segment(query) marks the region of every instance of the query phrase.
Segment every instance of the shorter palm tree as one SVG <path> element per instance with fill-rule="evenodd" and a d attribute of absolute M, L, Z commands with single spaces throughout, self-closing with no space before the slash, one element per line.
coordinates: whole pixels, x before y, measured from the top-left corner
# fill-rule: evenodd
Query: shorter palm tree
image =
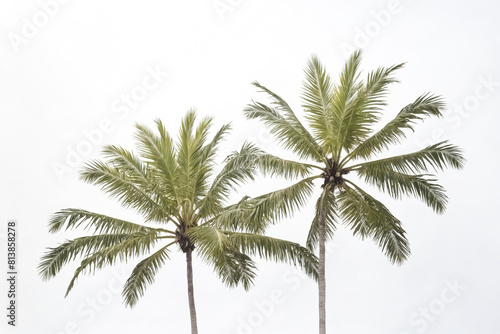
<path fill-rule="evenodd" d="M 224 206 L 233 189 L 254 177 L 255 171 L 248 156 L 253 147 L 247 145 L 227 158 L 220 172 L 214 178 L 218 145 L 230 129 L 230 125 L 224 125 L 217 131 L 212 140 L 207 140 L 213 119 L 205 118 L 195 127 L 196 113 L 191 110 L 183 118 L 177 142 L 170 136 L 162 122 L 156 120 L 157 134 L 142 125 L 137 125 L 138 155 L 119 146 L 108 146 L 104 148 L 105 161 L 95 160 L 86 165 L 81 175 L 84 181 L 98 186 L 112 198 L 117 199 L 124 207 L 133 209 L 143 216 L 143 222 L 136 223 L 84 210 L 72 208 L 62 210 L 54 214 L 49 222 L 49 231 L 53 233 L 66 229 L 84 228 L 93 234 L 67 241 L 54 248 L 50 248 L 42 258 L 39 268 L 42 279 L 50 279 L 59 273 L 62 267 L 78 257 L 83 258 L 67 289 L 67 296 L 80 274 L 91 273 L 106 266 L 135 257 L 148 255 L 136 265 L 125 284 L 122 295 L 127 306 L 133 307 L 145 292 L 146 287 L 154 282 L 155 275 L 169 258 L 170 251 L 175 246 L 186 255 L 189 306 L 192 334 L 198 333 L 195 309 L 192 264 L 192 255 L 195 251 L 204 261 L 213 267 L 216 273 L 227 286 L 242 284 L 246 290 L 251 286 L 256 274 L 256 266 L 250 256 L 257 255 L 263 258 L 301 266 L 313 278 L 317 278 L 317 258 L 309 251 L 298 244 L 257 234 L 246 228 L 247 213 L 253 209 L 244 210 L 244 201 L 230 206 Z"/>

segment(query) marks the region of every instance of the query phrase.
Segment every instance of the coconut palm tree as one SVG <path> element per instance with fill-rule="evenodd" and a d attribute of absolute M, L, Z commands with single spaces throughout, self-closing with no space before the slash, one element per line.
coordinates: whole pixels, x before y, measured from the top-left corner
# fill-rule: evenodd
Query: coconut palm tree
<path fill-rule="evenodd" d="M 306 248 L 294 243 L 249 232 L 240 221 L 246 220 L 245 216 L 230 214 L 236 208 L 241 211 L 246 205 L 239 203 L 229 206 L 225 205 L 235 187 L 254 178 L 255 169 L 250 168 L 250 161 L 246 159 L 248 147 L 243 147 L 241 151 L 231 153 L 216 176 L 216 155 L 218 146 L 230 129 L 229 125 L 223 125 L 209 141 L 209 133 L 213 119 L 205 118 L 195 127 L 196 114 L 192 109 L 183 118 L 177 142 L 169 134 L 160 120 L 156 121 L 157 133 L 144 126 L 138 124 L 136 134 L 138 155 L 119 146 L 107 146 L 104 150 L 105 161 L 95 160 L 86 165 L 80 175 L 84 181 L 98 186 L 112 198 L 117 199 L 124 207 L 132 209 L 142 215 L 144 221 L 136 223 L 80 209 L 71 208 L 62 210 L 54 214 L 49 221 L 49 232 L 80 228 L 90 230 L 92 234 L 67 241 L 54 248 L 50 248 L 42 258 L 39 268 L 42 278 L 49 279 L 58 274 L 63 266 L 79 257 L 83 258 L 68 287 L 66 294 L 72 289 L 77 278 L 83 273 L 92 273 L 106 266 L 140 256 L 144 257 L 135 267 L 125 284 L 122 295 L 127 306 L 133 307 L 144 293 L 148 285 L 154 283 L 155 275 L 169 258 L 171 250 L 176 247 L 186 255 L 188 295 L 192 334 L 198 333 L 193 289 L 192 253 L 197 254 L 211 266 L 224 283 L 230 286 L 242 284 L 246 290 L 251 286 L 255 277 L 256 264 L 249 256 L 258 255 L 266 259 L 290 263 L 303 267 L 310 276 L 317 277 L 317 258 Z M 231 229 L 220 229 L 218 225 L 231 226 Z"/>
<path fill-rule="evenodd" d="M 430 116 L 440 116 L 444 106 L 443 99 L 427 92 L 406 106 L 387 124 L 379 125 L 380 116 L 385 105 L 388 85 L 397 81 L 393 75 L 403 64 L 377 69 L 367 74 L 365 81 L 360 79 L 361 52 L 357 51 L 352 55 L 343 68 L 338 84 L 334 84 L 317 57 L 313 56 L 306 67 L 302 98 L 305 117 L 310 129 L 305 127 L 286 102 L 279 96 L 257 82 L 253 84 L 270 98 L 271 104 L 252 101 L 244 111 L 246 118 L 260 120 L 267 126 L 280 144 L 305 162 L 283 160 L 284 164 L 280 165 L 275 158 L 272 164 L 264 164 L 259 160 L 255 160 L 264 170 L 272 167 L 272 174 L 290 176 L 290 165 L 295 169 L 306 168 L 311 172 L 298 182 L 287 188 L 273 192 L 253 201 L 255 213 L 247 223 L 254 226 L 255 230 L 263 230 L 265 224 L 290 215 L 313 194 L 315 185 L 319 188 L 317 193 L 316 210 L 307 239 L 307 246 L 312 250 L 319 246 L 319 334 L 326 334 L 325 283 L 325 242 L 331 239 L 338 224 L 343 224 L 350 228 L 355 236 L 372 238 L 393 263 L 401 264 L 410 254 L 409 244 L 400 220 L 391 213 L 388 208 L 360 186 L 358 180 L 363 181 L 398 199 L 404 196 L 412 196 L 422 200 L 437 213 L 444 212 L 447 201 L 445 191 L 431 174 L 449 167 L 459 169 L 463 167 L 465 160 L 459 148 L 446 142 L 440 142 L 412 153 L 381 158 L 375 157 L 393 145 L 401 144 L 408 130 L 413 131 L 416 123 Z M 323 180 L 319 184 L 313 182 L 317 179 Z"/>

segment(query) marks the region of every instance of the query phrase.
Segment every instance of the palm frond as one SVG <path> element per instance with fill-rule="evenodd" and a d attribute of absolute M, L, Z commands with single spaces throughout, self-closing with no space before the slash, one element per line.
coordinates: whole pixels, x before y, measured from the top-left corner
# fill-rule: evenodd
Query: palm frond
<path fill-rule="evenodd" d="M 211 185 L 209 185 L 209 179 L 213 172 L 215 165 L 215 157 L 217 153 L 219 145 L 231 128 L 231 124 L 224 124 L 217 132 L 209 143 L 200 148 L 196 155 L 196 163 L 198 167 L 195 169 L 193 197 L 193 202 L 197 205 L 206 196 L 207 192 Z"/>
<path fill-rule="evenodd" d="M 446 168 L 451 167 L 457 169 L 462 169 L 465 164 L 465 159 L 462 150 L 458 147 L 447 143 L 447 141 L 443 141 L 425 148 L 419 151 L 407 154 L 372 161 L 366 162 L 350 167 L 345 168 L 349 170 L 355 170 L 364 167 L 374 166 L 378 169 L 388 169 L 397 171 L 403 173 L 416 173 L 425 172 L 432 168 L 436 171 L 444 170 Z"/>
<path fill-rule="evenodd" d="M 318 166 L 310 164 L 288 160 L 269 154 L 261 154 L 256 161 L 258 167 L 264 176 L 276 177 L 278 176 L 283 177 L 286 179 L 291 179 L 302 178 L 310 176 L 313 169 L 323 170 Z"/>
<path fill-rule="evenodd" d="M 333 83 L 325 69 L 317 57 L 313 56 L 308 62 L 305 72 L 306 79 L 303 85 L 303 90 L 302 94 L 303 106 L 306 112 L 306 118 L 313 131 L 313 136 L 325 155 L 333 152 L 333 146 L 339 146 L 339 138 L 337 137 L 339 124 L 339 116 L 332 113 L 332 100 L 334 89 Z"/>
<path fill-rule="evenodd" d="M 178 192 L 180 197 L 190 199 L 193 203 L 195 200 L 195 187 L 198 180 L 195 176 L 200 166 L 204 173 L 205 166 L 200 164 L 201 160 L 199 158 L 203 145 L 207 138 L 212 122 L 212 117 L 206 117 L 200 121 L 195 129 L 196 114 L 194 110 L 189 110 L 182 120 L 181 127 L 179 132 L 177 161 L 179 178 L 178 181 Z"/>
<path fill-rule="evenodd" d="M 319 240 L 319 217 L 320 211 L 322 208 L 326 211 L 325 221 L 326 239 L 327 241 L 332 239 L 334 235 L 334 231 L 336 230 L 337 216 L 336 212 L 337 210 L 337 205 L 333 192 L 327 191 L 322 193 L 322 196 L 319 197 L 316 203 L 316 212 L 310 227 L 306 242 L 306 247 L 312 251 L 315 249 L 318 244 Z"/>
<path fill-rule="evenodd" d="M 254 261 L 246 254 L 238 250 L 231 242 L 227 233 L 219 229 L 211 227 L 194 227 L 188 233 L 194 243 L 196 243 L 198 252 L 204 262 L 213 267 L 216 274 L 221 279 L 223 283 L 230 287 L 234 287 L 240 284 L 247 290 L 251 287 L 256 276 L 256 267 Z"/>
<path fill-rule="evenodd" d="M 254 233 L 262 233 L 269 225 L 277 222 L 281 219 L 291 216 L 294 211 L 306 204 L 309 197 L 312 193 L 314 185 L 313 181 L 320 176 L 314 176 L 302 180 L 288 187 L 275 191 L 253 198 L 246 197 L 236 205 L 228 207 L 226 211 L 215 217 L 208 222 L 220 228 L 225 229 L 243 231 Z"/>
<path fill-rule="evenodd" d="M 261 155 L 261 150 L 251 143 L 245 143 L 239 151 L 235 151 L 226 158 L 222 169 L 213 181 L 206 194 L 199 204 L 199 209 L 198 213 L 201 218 L 206 218 L 210 215 L 217 214 L 221 212 L 224 206 L 224 202 L 227 201 L 232 190 L 236 190 L 237 187 L 249 180 L 254 180 L 256 172 L 255 165 L 257 157 Z"/>
<path fill-rule="evenodd" d="M 161 187 L 161 182 L 157 182 L 160 178 L 157 171 L 144 162 L 132 152 L 121 147 L 112 145 L 108 145 L 104 147 L 103 152 L 104 156 L 108 159 L 108 164 L 123 172 L 131 182 L 144 191 L 154 201 L 158 203 L 165 208 L 175 206 L 175 199 L 170 192 L 163 192 L 164 188 Z"/>
<path fill-rule="evenodd" d="M 372 127 L 379 119 L 380 110 L 386 105 L 385 97 L 387 93 L 387 89 L 390 84 L 397 81 L 393 75 L 395 71 L 401 68 L 404 64 L 400 64 L 385 68 L 382 67 L 369 73 L 365 82 L 357 84 L 353 81 L 356 75 L 354 70 L 344 69 L 347 73 L 351 72 L 349 82 L 352 82 L 350 87 L 346 84 L 344 90 L 348 92 L 340 94 L 345 98 L 336 100 L 338 105 L 343 105 L 344 110 L 340 125 L 339 134 L 343 149 L 348 152 L 367 138 L 372 131 Z M 351 66 L 358 66 L 357 61 Z"/>
<path fill-rule="evenodd" d="M 394 217 L 386 207 L 367 193 L 349 181 L 349 185 L 345 184 L 337 196 L 339 204 L 339 213 L 345 224 L 349 226 L 352 230 L 354 235 L 358 235 L 362 238 L 370 237 L 374 240 L 393 263 L 401 264 L 407 259 L 410 254 L 410 250 L 409 243 L 405 235 L 406 233 L 398 219 Z"/>
<path fill-rule="evenodd" d="M 159 231 L 160 229 L 149 227 L 104 215 L 80 209 L 68 208 L 69 209 L 64 209 L 52 215 L 49 221 L 49 232 L 54 233 L 60 231 L 64 226 L 66 230 L 77 228 L 81 226 L 86 230 L 93 229 L 94 234 L 125 233 Z M 161 229 L 163 231 L 167 232 L 169 231 Z"/>
<path fill-rule="evenodd" d="M 127 280 L 124 286 L 124 289 L 122 293 L 126 306 L 134 307 L 138 300 L 138 299 L 144 295 L 147 286 L 154 283 L 155 279 L 155 275 L 169 257 L 168 255 L 169 251 L 168 247 L 174 243 L 170 243 L 157 251 L 148 257 L 139 262 L 133 270 L 131 275 Z"/>
<path fill-rule="evenodd" d="M 395 199 L 400 199 L 404 196 L 413 196 L 422 200 L 428 206 L 438 213 L 442 213 L 446 210 L 447 198 L 444 188 L 435 182 L 437 181 L 432 174 L 406 174 L 394 170 L 382 168 L 376 165 L 361 166 L 357 171 L 360 176 L 369 184 L 375 185 L 382 191 L 386 192 Z"/>
<path fill-rule="evenodd" d="M 406 137 L 405 130 L 414 130 L 413 126 L 419 121 L 423 120 L 426 117 L 433 116 L 442 117 L 441 112 L 445 105 L 441 97 L 432 95 L 427 93 L 418 98 L 412 103 L 408 105 L 400 111 L 396 117 L 388 123 L 380 130 L 375 133 L 364 141 L 358 146 L 348 155 L 347 160 L 359 158 L 368 159 L 375 153 L 379 153 L 386 149 L 391 145 L 398 144 Z"/>
<path fill-rule="evenodd" d="M 257 82 L 251 83 L 258 88 L 263 92 L 267 93 L 272 99 L 272 105 L 275 106 L 275 109 L 280 111 L 282 116 L 287 122 L 291 126 L 302 136 L 305 137 L 306 141 L 312 146 L 315 152 L 318 156 L 322 156 L 322 152 L 321 149 L 313 137 L 300 121 L 286 101 L 285 101 L 278 95 L 267 88 L 261 85 Z M 317 157 L 315 161 L 320 161 Z"/>
<path fill-rule="evenodd" d="M 105 266 L 115 264 L 118 260 L 123 262 L 133 257 L 139 256 L 149 252 L 158 240 L 158 236 L 156 231 L 153 232 L 138 232 L 128 235 L 125 239 L 118 243 L 113 244 L 99 250 L 91 254 L 86 254 L 86 257 L 81 262 L 80 266 L 75 270 L 74 275 L 66 291 L 66 296 L 68 295 L 77 279 L 81 273 L 94 273 L 96 270 L 101 269 Z M 99 234 L 94 237 L 100 236 Z"/>
<path fill-rule="evenodd" d="M 257 255 L 263 259 L 292 264 L 301 267 L 308 275 L 316 280 L 318 275 L 317 269 L 318 265 L 318 258 L 306 248 L 301 246 L 297 243 L 292 242 L 257 234 L 234 232 L 227 232 L 229 236 L 229 242 L 243 253 L 251 255 Z"/>
<path fill-rule="evenodd" d="M 164 205 L 168 200 L 167 198 L 152 194 L 149 188 L 143 188 L 140 183 L 136 183 L 134 179 L 128 176 L 127 171 L 105 162 L 95 160 L 86 164 L 81 173 L 81 178 L 86 182 L 96 185 L 100 185 L 102 190 L 107 193 L 111 198 L 115 198 L 121 202 L 124 207 L 135 209 L 149 221 L 165 222 L 171 216 L 171 206 Z M 161 197 L 162 202 L 158 202 L 152 198 L 160 199 Z"/>
<path fill-rule="evenodd" d="M 307 131 L 298 125 L 298 124 L 293 118 L 284 116 L 278 111 L 262 103 L 253 101 L 244 110 L 244 114 L 247 119 L 258 119 L 268 126 L 272 134 L 276 139 L 285 149 L 289 149 L 302 158 L 310 159 L 314 161 L 324 161 L 323 153 L 318 144 Z"/>
<path fill-rule="evenodd" d="M 160 137 L 144 126 L 137 124 L 136 129 L 137 148 L 142 159 L 153 169 L 160 175 L 156 180 L 166 193 L 178 204 L 182 201 L 178 193 L 177 185 L 178 181 L 178 167 L 176 161 L 177 152 L 174 141 L 167 131 L 165 127 L 161 121 L 157 120 L 156 122 Z"/>
<path fill-rule="evenodd" d="M 335 125 L 333 129 L 335 141 L 331 141 L 332 149 L 332 154 L 338 162 L 343 146 L 344 148 L 348 143 L 343 143 L 346 125 L 349 124 L 354 114 L 352 111 L 357 110 L 351 106 L 356 104 L 356 98 L 362 85 L 359 81 L 359 69 L 362 57 L 360 49 L 358 50 L 352 54 L 344 66 L 343 71 L 341 72 L 339 84 L 334 87 L 331 99 L 331 111 Z"/>
<path fill-rule="evenodd" d="M 74 260 L 79 256 L 84 256 L 123 242 L 130 237 L 130 233 L 122 233 L 120 234 L 104 234 L 82 237 L 67 241 L 54 248 L 48 248 L 48 251 L 44 254 L 38 267 L 39 273 L 43 280 L 47 280 L 53 277 L 58 273 L 64 265 Z"/>

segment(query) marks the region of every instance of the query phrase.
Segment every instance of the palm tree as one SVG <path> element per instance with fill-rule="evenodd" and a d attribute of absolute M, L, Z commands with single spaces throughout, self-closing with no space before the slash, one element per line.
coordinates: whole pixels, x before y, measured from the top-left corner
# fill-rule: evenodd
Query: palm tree
<path fill-rule="evenodd" d="M 376 131 L 386 99 L 388 85 L 397 81 L 393 75 L 403 64 L 377 69 L 369 73 L 363 82 L 360 78 L 361 51 L 357 51 L 352 55 L 343 68 L 338 85 L 334 84 L 317 57 L 313 56 L 306 67 L 302 98 L 305 114 L 310 130 L 306 129 L 287 103 L 279 96 L 257 82 L 253 83 L 272 100 L 271 105 L 253 101 L 243 112 L 248 119 L 259 119 L 267 126 L 280 144 L 306 162 L 286 161 L 283 165 L 273 162 L 272 174 L 290 176 L 290 165 L 297 169 L 317 170 L 317 173 L 305 173 L 303 179 L 289 187 L 269 194 L 253 202 L 256 213 L 249 224 L 255 224 L 256 230 L 263 229 L 262 225 L 292 214 L 313 193 L 314 179 L 322 179 L 321 190 L 316 203 L 316 210 L 307 239 L 307 245 L 312 251 L 319 245 L 319 334 L 326 334 L 325 283 L 325 244 L 333 235 L 337 224 L 342 223 L 352 230 L 353 234 L 362 238 L 371 237 L 393 263 L 401 264 L 410 254 L 409 244 L 401 223 L 385 206 L 357 184 L 356 179 L 346 176 L 352 172 L 360 179 L 397 199 L 407 195 L 421 199 L 437 213 L 444 213 L 447 200 L 443 187 L 438 184 L 429 170 L 439 171 L 449 167 L 459 169 L 463 167 L 465 160 L 459 148 L 444 141 L 412 153 L 375 159 L 376 155 L 382 153 L 392 145 L 397 145 L 405 138 L 407 129 L 413 131 L 416 123 L 430 116 L 440 116 L 444 106 L 442 98 L 428 93 L 422 95 L 406 106 L 389 122 Z"/>
<path fill-rule="evenodd" d="M 154 282 L 156 274 L 168 259 L 171 250 L 176 244 L 186 257 L 189 308 L 192 334 L 198 333 L 193 288 L 192 253 L 196 253 L 211 266 L 226 285 L 235 286 L 241 283 L 246 290 L 251 286 L 255 277 L 255 263 L 249 256 L 256 254 L 266 259 L 291 263 L 303 267 L 310 276 L 317 277 L 317 258 L 306 248 L 294 243 L 249 232 L 241 222 L 245 217 L 230 214 L 236 208 L 242 209 L 244 205 L 239 203 L 225 207 L 232 190 L 243 183 L 254 178 L 255 171 L 244 157 L 249 147 L 244 146 L 240 152 L 233 152 L 226 160 L 219 173 L 213 178 L 217 165 L 215 159 L 219 144 L 230 129 L 230 125 L 224 125 L 217 131 L 212 140 L 207 140 L 213 119 L 205 117 L 195 129 L 196 113 L 191 110 L 183 118 L 177 142 L 170 136 L 162 122 L 156 121 L 157 133 L 139 124 L 136 133 L 138 155 L 119 146 L 108 146 L 104 148 L 105 161 L 96 160 L 87 164 L 80 175 L 84 181 L 98 186 L 112 198 L 117 199 L 124 207 L 132 209 L 141 214 L 144 219 L 140 224 L 84 210 L 72 208 L 62 210 L 54 214 L 49 221 L 49 231 L 53 233 L 65 229 L 81 228 L 92 231 L 90 235 L 67 241 L 54 248 L 50 248 L 42 258 L 39 268 L 42 279 L 52 278 L 60 272 L 62 266 L 79 257 L 83 259 L 67 289 L 66 296 L 81 273 L 90 273 L 119 261 L 127 261 L 133 257 L 148 255 L 137 264 L 126 282 L 122 293 L 126 306 L 133 307 L 145 292 L 146 287 Z M 220 222 L 231 229 L 218 228 Z"/>

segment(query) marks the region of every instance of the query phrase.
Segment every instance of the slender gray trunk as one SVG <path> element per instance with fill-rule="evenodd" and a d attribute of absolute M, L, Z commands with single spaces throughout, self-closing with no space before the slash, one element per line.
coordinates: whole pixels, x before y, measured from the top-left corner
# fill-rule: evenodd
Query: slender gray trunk
<path fill-rule="evenodd" d="M 326 213 L 323 204 L 320 209 L 319 216 L 319 254 L 318 277 L 319 303 L 319 334 L 326 334 L 326 307 L 325 303 L 326 295 L 326 288 L 325 265 L 325 252 L 326 234 L 325 219 Z"/>
<path fill-rule="evenodd" d="M 197 323 L 196 312 L 194 298 L 193 274 L 192 265 L 192 250 L 188 249 L 186 253 L 187 269 L 188 292 L 189 306 L 190 311 L 191 327 L 191 334 L 198 334 Z"/>

